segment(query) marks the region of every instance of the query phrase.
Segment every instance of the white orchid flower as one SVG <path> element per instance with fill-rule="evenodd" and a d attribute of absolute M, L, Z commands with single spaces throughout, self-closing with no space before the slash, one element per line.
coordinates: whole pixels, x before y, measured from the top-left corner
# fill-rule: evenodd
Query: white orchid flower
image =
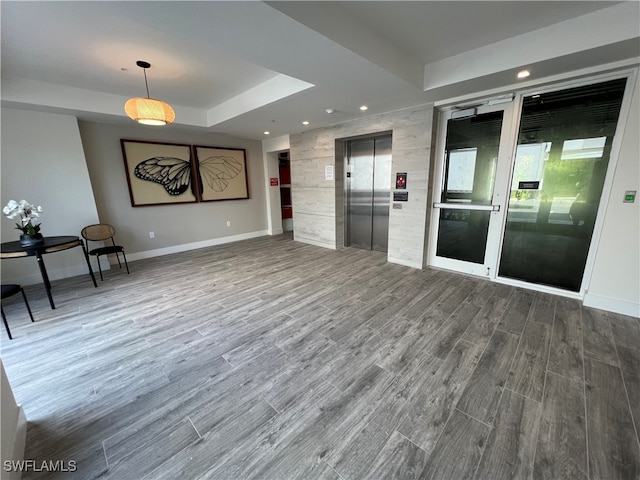
<path fill-rule="evenodd" d="M 39 224 L 35 225 L 31 222 L 35 219 L 39 218 L 40 214 L 43 210 L 41 206 L 37 206 L 30 203 L 23 199 L 19 203 L 14 200 L 10 200 L 7 205 L 2 210 L 6 217 L 12 219 L 18 216 L 20 217 L 20 223 L 16 223 L 16 228 L 26 233 L 39 232 Z"/>
<path fill-rule="evenodd" d="M 10 200 L 7 205 L 3 208 L 3 213 L 10 218 L 14 218 L 17 214 L 17 209 L 18 205 L 16 201 L 14 200 Z"/>

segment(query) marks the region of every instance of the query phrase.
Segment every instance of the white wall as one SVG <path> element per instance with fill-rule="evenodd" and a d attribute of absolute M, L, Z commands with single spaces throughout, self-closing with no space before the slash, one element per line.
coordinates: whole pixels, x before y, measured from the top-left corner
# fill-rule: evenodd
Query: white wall
<path fill-rule="evenodd" d="M 599 241 L 594 266 L 584 301 L 586 305 L 640 317 L 640 198 L 634 203 L 622 203 L 625 190 L 640 190 L 640 80 L 636 78 L 631 105 L 615 171 L 610 195 L 605 213 L 602 232 Z"/>
<path fill-rule="evenodd" d="M 101 222 L 112 223 L 117 228 L 117 241 L 125 247 L 128 259 L 137 259 L 212 245 L 267 234 L 264 169 L 261 142 L 212 133 L 193 133 L 171 126 L 158 128 L 138 125 L 134 123 L 117 125 L 81 121 L 80 128 L 87 163 Z M 242 148 L 246 150 L 249 199 L 138 207 L 131 206 L 120 139 L 127 139 L 221 147 Z M 149 232 L 154 232 L 155 238 L 149 238 Z M 227 227 L 227 221 L 231 222 L 231 226 Z"/>
<path fill-rule="evenodd" d="M 14 461 L 23 459 L 26 437 L 27 423 L 24 411 L 21 406 L 17 404 L 7 377 L 3 364 L 0 359 L 0 425 L 1 459 L 3 463 L 0 467 L 0 478 L 3 480 L 12 480 L 19 479 L 21 475 L 19 471 L 8 472 L 3 468 L 5 460 Z"/>
<path fill-rule="evenodd" d="M 208 133 L 196 133 L 175 129 L 144 127 L 136 125 L 116 125 L 77 121 L 73 116 L 2 108 L 2 181 L 2 207 L 11 199 L 18 200 L 25 199 L 44 208 L 41 219 L 43 236 L 78 235 L 84 226 L 101 221 L 115 224 L 118 229 L 118 242 L 124 245 L 130 260 L 263 235 L 267 234 L 265 177 L 261 142 Z M 133 208 L 130 203 L 120 143 L 121 138 L 240 148 L 246 149 L 250 199 L 241 200 Z M 44 257 L 51 280 L 88 273 L 81 249 L 77 248 Z M 37 284 L 43 282 L 34 258 L 18 258 L 1 262 L 3 283 Z M 2 242 L 17 240 L 21 232 L 14 229 L 14 221 L 2 217 Z M 155 239 L 148 238 L 150 230 L 156 233 Z"/>
<path fill-rule="evenodd" d="M 41 232 L 44 236 L 67 235 L 80 236 L 80 231 L 84 226 L 98 221 L 98 214 L 85 159 L 76 118 L 65 115 L 1 108 L 1 132 L 2 138 L 1 151 L 2 163 L 1 196 L 3 208 L 11 198 L 18 201 L 22 199 L 43 207 Z M 44 257 L 51 280 L 88 273 L 85 259 L 79 247 Z M 35 259 L 30 257 L 2 261 L 2 283 L 34 284 L 42 281 Z M 20 232 L 14 229 L 14 222 L 3 216 L 0 223 L 2 227 L 1 238 L 3 242 L 18 240 Z"/>

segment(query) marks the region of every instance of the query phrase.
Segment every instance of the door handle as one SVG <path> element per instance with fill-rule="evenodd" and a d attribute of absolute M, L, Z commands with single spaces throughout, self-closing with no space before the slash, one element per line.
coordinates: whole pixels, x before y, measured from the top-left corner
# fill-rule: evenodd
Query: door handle
<path fill-rule="evenodd" d="M 500 205 L 486 205 L 476 204 L 454 203 L 439 203 L 437 202 L 433 204 L 433 208 L 441 208 L 457 210 L 465 210 L 488 211 L 494 211 L 496 212 L 500 211 Z"/>

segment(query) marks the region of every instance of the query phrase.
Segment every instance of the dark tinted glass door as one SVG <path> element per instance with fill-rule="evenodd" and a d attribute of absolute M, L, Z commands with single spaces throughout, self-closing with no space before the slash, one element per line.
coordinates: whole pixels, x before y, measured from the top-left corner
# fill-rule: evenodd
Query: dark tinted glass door
<path fill-rule="evenodd" d="M 480 113 L 469 118 L 448 120 L 446 138 L 443 180 L 441 194 L 436 256 L 480 264 L 484 263 L 492 206 L 504 111 Z"/>
<path fill-rule="evenodd" d="M 625 87 L 626 78 L 607 82 L 552 92 L 530 95 L 524 98 L 509 198 L 507 218 L 499 267 L 499 276 L 576 291 L 580 291 L 597 212 L 601 197 L 613 139 L 616 129 Z"/>

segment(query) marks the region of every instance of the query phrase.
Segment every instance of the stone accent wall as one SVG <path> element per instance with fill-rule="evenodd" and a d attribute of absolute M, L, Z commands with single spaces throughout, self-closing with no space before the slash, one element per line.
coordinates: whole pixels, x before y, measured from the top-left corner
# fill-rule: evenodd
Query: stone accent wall
<path fill-rule="evenodd" d="M 290 150 L 292 174 L 292 198 L 294 213 L 294 240 L 334 249 L 344 247 L 344 141 L 350 138 L 387 132 L 392 132 L 392 188 L 395 184 L 395 172 L 407 172 L 407 190 L 410 201 L 402 202 L 402 209 L 389 209 L 389 232 L 388 261 L 422 269 L 426 263 L 426 254 L 428 202 L 432 148 L 433 105 L 425 105 L 383 114 L 290 136 Z M 333 180 L 325 180 L 325 166 L 331 166 L 334 170 Z"/>

